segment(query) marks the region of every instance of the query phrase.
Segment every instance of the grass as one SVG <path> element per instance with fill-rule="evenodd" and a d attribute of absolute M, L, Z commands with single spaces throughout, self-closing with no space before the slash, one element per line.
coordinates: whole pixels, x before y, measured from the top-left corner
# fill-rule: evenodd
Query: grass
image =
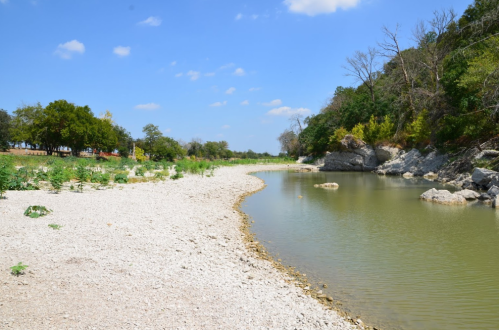
<path fill-rule="evenodd" d="M 29 216 L 31 218 L 37 218 L 42 217 L 52 212 L 44 206 L 39 206 L 34 205 L 36 206 L 29 206 L 24 213 L 25 216 Z"/>
<path fill-rule="evenodd" d="M 60 225 L 54 224 L 50 224 L 47 226 L 55 230 L 58 230 L 63 227 Z"/>

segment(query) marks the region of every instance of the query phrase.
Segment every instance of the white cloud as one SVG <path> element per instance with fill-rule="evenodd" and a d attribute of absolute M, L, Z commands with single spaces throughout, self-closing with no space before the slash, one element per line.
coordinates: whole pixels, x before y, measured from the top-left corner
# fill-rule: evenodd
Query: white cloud
<path fill-rule="evenodd" d="M 222 66 L 218 69 L 223 70 L 233 67 L 235 64 L 233 63 L 229 63 L 227 64 L 226 64 Z"/>
<path fill-rule="evenodd" d="M 232 87 L 231 87 L 224 93 L 231 95 L 229 94 L 233 94 L 236 90 L 236 88 Z"/>
<path fill-rule="evenodd" d="M 224 125 L 220 128 L 224 129 L 228 129 L 231 127 L 228 125 Z"/>
<path fill-rule="evenodd" d="M 250 17 L 255 20 L 258 19 L 259 15 L 254 14 Z"/>
<path fill-rule="evenodd" d="M 175 66 L 177 63 L 177 61 L 173 61 L 172 63 L 171 61 L 171 66 Z"/>
<path fill-rule="evenodd" d="M 236 15 L 235 20 L 239 20 L 244 16 L 240 13 Z"/>
<path fill-rule="evenodd" d="M 0 0 L 0 3 L 4 4 L 8 3 L 8 0 Z"/>
<path fill-rule="evenodd" d="M 243 101 L 240 103 L 240 104 L 244 106 L 245 106 L 249 105 L 249 101 L 247 100 Z"/>
<path fill-rule="evenodd" d="M 84 44 L 76 40 L 72 40 L 63 44 L 59 44 L 54 54 L 58 55 L 62 58 L 65 59 L 69 59 L 71 58 L 73 53 L 81 53 L 81 54 L 85 52 L 85 48 Z"/>
<path fill-rule="evenodd" d="M 160 105 L 155 103 L 149 103 L 147 104 L 140 104 L 135 106 L 135 109 L 142 110 L 155 110 L 160 108 Z"/>
<path fill-rule="evenodd" d="M 260 87 L 256 88 L 257 87 L 253 87 L 248 90 L 251 92 L 258 91 L 262 89 Z"/>
<path fill-rule="evenodd" d="M 121 57 L 124 57 L 129 55 L 130 53 L 131 47 L 128 47 L 118 46 L 113 49 L 113 53 Z"/>
<path fill-rule="evenodd" d="M 213 72 L 208 73 L 204 74 L 204 76 L 209 77 L 215 76 L 215 73 Z"/>
<path fill-rule="evenodd" d="M 151 16 L 145 20 L 138 23 L 140 25 L 158 26 L 160 26 L 162 22 L 162 20 L 158 17 Z"/>
<path fill-rule="evenodd" d="M 240 68 L 237 68 L 234 72 L 233 74 L 237 76 L 244 76 L 246 74 L 244 69 Z"/>
<path fill-rule="evenodd" d="M 183 75 L 183 73 L 178 73 L 174 76 L 176 77 L 179 78 L 177 77 L 182 77 Z"/>
<path fill-rule="evenodd" d="M 210 104 L 210 107 L 216 107 L 225 106 L 227 103 L 227 101 L 223 101 L 225 102 L 216 102 L 212 104 Z"/>
<path fill-rule="evenodd" d="M 280 99 L 276 99 L 269 102 L 265 103 L 262 104 L 265 106 L 278 106 L 282 104 L 282 101 Z"/>
<path fill-rule="evenodd" d="M 193 82 L 194 81 L 198 80 L 200 76 L 200 72 L 191 70 L 192 71 L 187 72 L 186 76 L 190 76 L 190 78 Z"/>
<path fill-rule="evenodd" d="M 268 115 L 281 116 L 289 116 L 299 114 L 297 115 L 302 115 L 306 116 L 310 114 L 311 112 L 309 109 L 305 108 L 296 108 L 284 107 L 280 107 L 271 110 L 266 114 Z"/>
<path fill-rule="evenodd" d="M 359 0 L 284 0 L 283 3 L 288 7 L 289 11 L 297 13 L 305 14 L 310 16 L 314 16 L 318 14 L 325 14 L 335 12 L 339 8 L 344 9 L 344 10 L 349 8 L 354 7 L 361 1 Z"/>

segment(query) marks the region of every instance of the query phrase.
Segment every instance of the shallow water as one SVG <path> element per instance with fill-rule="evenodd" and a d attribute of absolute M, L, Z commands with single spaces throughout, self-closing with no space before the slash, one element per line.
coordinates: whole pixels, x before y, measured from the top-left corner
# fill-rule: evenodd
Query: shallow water
<path fill-rule="evenodd" d="M 431 188 L 450 189 L 425 180 L 378 176 L 370 173 L 344 173 L 338 172 L 302 173 L 282 172 L 263 172 L 254 174 L 268 184 L 265 189 L 247 198 L 241 209 L 254 219 L 252 230 L 269 251 L 286 265 L 295 266 L 318 286 L 326 283 L 329 287 L 323 290 L 342 303 L 341 308 L 369 324 L 387 329 L 499 329 L 499 211 L 478 203 L 461 206 L 446 206 L 420 201 L 418 195 Z M 314 188 L 313 184 L 336 182 L 341 186 L 338 190 Z"/>

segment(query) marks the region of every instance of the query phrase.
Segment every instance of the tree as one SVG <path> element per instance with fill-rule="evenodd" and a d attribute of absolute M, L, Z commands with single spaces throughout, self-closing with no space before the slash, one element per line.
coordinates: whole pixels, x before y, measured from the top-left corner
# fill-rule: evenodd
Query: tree
<path fill-rule="evenodd" d="M 165 159 L 169 161 L 173 161 L 175 159 L 179 159 L 184 157 L 186 153 L 185 151 L 179 143 L 173 139 L 168 137 L 161 136 L 157 139 L 155 143 L 155 147 L 153 152 L 155 160 L 160 160 Z"/>
<path fill-rule="evenodd" d="M 113 125 L 113 130 L 117 140 L 117 145 L 116 147 L 121 157 L 128 158 L 129 155 L 133 147 L 133 139 L 130 133 L 124 128 L 118 125 Z"/>
<path fill-rule="evenodd" d="M 152 124 L 148 124 L 143 128 L 142 132 L 145 133 L 145 137 L 144 141 L 145 143 L 144 147 L 145 147 L 144 151 L 149 154 L 150 158 L 154 149 L 155 145 L 159 138 L 163 136 L 160 130 L 159 131 L 159 127 Z"/>
<path fill-rule="evenodd" d="M 297 155 L 299 146 L 298 139 L 297 135 L 292 130 L 286 129 L 284 132 L 279 135 L 278 140 L 281 145 L 281 151 L 286 153 L 288 156 L 292 156 Z"/>
<path fill-rule="evenodd" d="M 198 138 L 193 138 L 189 144 L 187 153 L 190 156 L 194 155 L 196 157 L 202 157 L 204 154 L 204 149 L 202 140 Z"/>
<path fill-rule="evenodd" d="M 380 63 L 376 60 L 379 54 L 377 50 L 373 47 L 369 47 L 367 53 L 356 51 L 353 57 L 347 57 L 347 62 L 349 66 L 342 66 L 348 71 L 347 75 L 354 77 L 358 81 L 365 85 L 369 89 L 371 97 L 372 102 L 375 103 L 375 91 L 374 91 L 380 69 Z"/>
<path fill-rule="evenodd" d="M 14 144 L 19 144 L 23 142 L 27 145 L 35 146 L 41 142 L 40 138 L 37 135 L 34 124 L 35 120 L 39 120 L 39 119 L 42 114 L 43 108 L 39 102 L 35 105 L 29 106 L 23 106 L 16 109 L 13 113 L 10 132 L 11 140 Z"/>
<path fill-rule="evenodd" d="M 1 109 L 0 110 L 0 150 L 1 150 L 5 151 L 9 149 L 10 133 L 11 117 L 5 110 Z"/>

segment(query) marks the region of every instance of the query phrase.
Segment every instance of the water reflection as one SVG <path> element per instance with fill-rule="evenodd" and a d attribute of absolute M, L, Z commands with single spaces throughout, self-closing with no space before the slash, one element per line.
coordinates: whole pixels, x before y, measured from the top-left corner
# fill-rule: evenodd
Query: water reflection
<path fill-rule="evenodd" d="M 409 179 L 379 176 L 368 173 L 315 173 L 266 172 L 256 174 L 267 182 L 267 188 L 248 198 L 243 210 L 255 219 L 253 229 L 260 241 L 272 241 L 266 244 L 271 253 L 278 253 L 285 263 L 296 266 L 318 282 L 328 282 L 330 293 L 344 302 L 345 308 L 359 315 L 364 319 L 387 328 L 420 329 L 484 329 L 499 328 L 499 282 L 496 278 L 499 273 L 499 255 L 498 212 L 479 203 L 462 206 L 446 206 L 419 201 L 419 195 L 430 188 L 449 189 L 423 179 Z M 341 187 L 337 190 L 316 188 L 312 185 L 336 181 Z"/>

